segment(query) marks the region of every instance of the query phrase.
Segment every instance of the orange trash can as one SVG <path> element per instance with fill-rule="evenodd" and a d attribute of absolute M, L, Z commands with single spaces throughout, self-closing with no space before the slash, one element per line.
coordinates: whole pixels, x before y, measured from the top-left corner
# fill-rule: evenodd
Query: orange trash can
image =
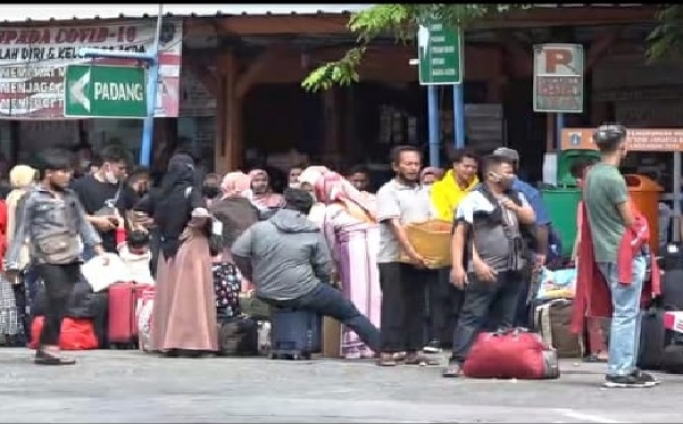
<path fill-rule="evenodd" d="M 664 190 L 655 181 L 646 176 L 634 174 L 628 174 L 624 176 L 632 200 L 641 213 L 643 214 L 648 222 L 650 230 L 650 243 L 651 252 L 656 256 L 659 245 L 658 218 L 659 214 L 658 205 L 661 191 Z"/>

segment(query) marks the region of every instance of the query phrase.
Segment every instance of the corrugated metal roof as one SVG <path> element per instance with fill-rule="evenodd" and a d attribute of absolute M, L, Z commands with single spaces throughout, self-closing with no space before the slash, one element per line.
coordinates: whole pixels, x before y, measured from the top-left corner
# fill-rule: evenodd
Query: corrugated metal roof
<path fill-rule="evenodd" d="M 159 4 L 140 4 L 136 5 L 118 4 L 95 4 L 91 5 L 69 4 L 24 4 L 20 5 L 12 4 L 0 4 L 0 22 L 15 23 L 30 21 L 38 22 L 56 20 L 76 20 L 135 18 L 141 18 L 149 16 L 157 16 Z M 202 4 L 171 4 L 163 6 L 163 13 L 175 16 L 199 16 L 234 15 L 262 15 L 271 14 L 276 15 L 299 14 L 337 14 L 360 11 L 369 8 L 373 4 Z"/>

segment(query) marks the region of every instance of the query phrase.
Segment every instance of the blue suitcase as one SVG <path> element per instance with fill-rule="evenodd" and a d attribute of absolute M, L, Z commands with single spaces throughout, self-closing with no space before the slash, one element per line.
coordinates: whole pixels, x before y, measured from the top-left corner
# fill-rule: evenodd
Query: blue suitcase
<path fill-rule="evenodd" d="M 321 351 L 321 333 L 322 321 L 321 316 L 309 311 L 286 309 L 279 309 L 273 308 L 271 315 L 271 349 L 269 355 L 270 359 L 291 359 L 295 360 L 304 359 L 310 359 L 312 353 L 316 353 Z"/>

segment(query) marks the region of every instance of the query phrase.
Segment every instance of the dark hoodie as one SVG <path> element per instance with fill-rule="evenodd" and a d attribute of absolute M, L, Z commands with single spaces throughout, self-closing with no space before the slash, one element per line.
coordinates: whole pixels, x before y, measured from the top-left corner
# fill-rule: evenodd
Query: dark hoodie
<path fill-rule="evenodd" d="M 257 296 L 269 299 L 280 300 L 296 299 L 312 291 L 322 280 L 327 280 L 333 267 L 333 263 L 328 247 L 318 226 L 308 219 L 307 215 L 297 211 L 288 209 L 280 209 L 270 219 L 255 224 L 239 236 L 232 246 L 232 254 L 239 267 L 240 259 L 250 260 L 253 272 L 252 281 L 256 288 Z"/>

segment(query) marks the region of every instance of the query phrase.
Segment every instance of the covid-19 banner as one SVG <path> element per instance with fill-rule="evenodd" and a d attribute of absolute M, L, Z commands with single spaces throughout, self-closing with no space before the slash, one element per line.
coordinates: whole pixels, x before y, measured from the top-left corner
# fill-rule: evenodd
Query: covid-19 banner
<path fill-rule="evenodd" d="M 120 51 L 147 52 L 153 47 L 156 29 L 156 20 L 135 20 L 106 24 L 41 27 L 0 27 L 0 119 L 64 119 L 64 76 L 67 65 L 88 63 L 139 66 L 135 61 L 115 59 L 91 59 L 78 57 L 79 48 L 87 47 Z M 182 24 L 180 20 L 168 20 L 163 23 L 159 39 L 159 81 L 156 108 L 156 117 L 177 117 L 179 108 L 179 83 L 182 48 Z"/>

